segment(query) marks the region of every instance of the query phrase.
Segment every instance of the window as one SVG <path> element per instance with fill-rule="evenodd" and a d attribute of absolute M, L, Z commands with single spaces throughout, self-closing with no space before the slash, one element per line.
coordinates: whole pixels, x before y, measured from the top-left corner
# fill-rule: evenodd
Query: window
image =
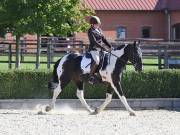
<path fill-rule="evenodd" d="M 173 39 L 176 40 L 180 40 L 180 23 L 173 25 Z"/>
<path fill-rule="evenodd" d="M 117 28 L 117 38 L 121 38 L 122 39 L 126 38 L 126 27 L 122 26 L 121 26 Z"/>
<path fill-rule="evenodd" d="M 151 36 L 151 27 L 147 26 L 143 26 L 145 27 L 142 27 L 142 38 L 150 38 Z"/>

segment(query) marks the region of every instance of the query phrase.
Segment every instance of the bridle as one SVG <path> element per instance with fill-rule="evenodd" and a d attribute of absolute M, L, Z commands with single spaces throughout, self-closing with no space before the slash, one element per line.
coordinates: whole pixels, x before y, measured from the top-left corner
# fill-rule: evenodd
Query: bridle
<path fill-rule="evenodd" d="M 112 49 L 111 51 L 105 51 L 108 52 L 110 54 L 109 61 L 110 63 L 110 59 L 111 55 L 112 55 L 117 58 L 122 62 L 125 64 L 127 64 L 128 61 L 123 59 L 124 58 L 121 58 L 116 55 L 112 53 Z M 136 61 L 135 52 L 133 50 L 132 55 L 132 62 L 133 66 L 136 66 Z M 132 51 L 131 49 L 130 51 Z"/>
<path fill-rule="evenodd" d="M 135 54 L 133 50 L 132 54 L 133 58 L 132 56 L 132 63 L 134 66 L 135 68 L 137 64 L 137 57 L 135 57 Z M 142 56 L 142 51 L 141 54 Z M 138 49 L 140 49 L 139 47 Z"/>

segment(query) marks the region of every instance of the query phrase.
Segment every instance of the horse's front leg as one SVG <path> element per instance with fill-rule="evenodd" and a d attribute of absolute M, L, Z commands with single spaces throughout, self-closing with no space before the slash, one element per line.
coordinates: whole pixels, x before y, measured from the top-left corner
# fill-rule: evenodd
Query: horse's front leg
<path fill-rule="evenodd" d="M 131 116 L 135 116 L 136 115 L 134 110 L 130 107 L 126 99 L 126 98 L 123 93 L 121 85 L 119 82 L 115 81 L 116 82 L 112 82 L 111 85 L 114 89 L 116 93 L 125 107 L 128 112 L 129 110 L 129 112 Z"/>
<path fill-rule="evenodd" d="M 111 102 L 113 93 L 115 91 L 110 87 L 112 86 L 108 85 L 107 93 L 106 94 L 106 98 L 104 102 L 101 106 L 96 108 L 95 111 L 96 114 L 100 113 L 101 111 L 105 109 L 107 105 Z"/>
<path fill-rule="evenodd" d="M 78 81 L 74 82 L 76 83 L 78 90 L 77 88 L 77 93 L 76 94 L 83 106 L 86 107 L 87 110 L 91 113 L 93 113 L 94 112 L 87 103 L 84 98 L 84 86 L 83 82 Z"/>

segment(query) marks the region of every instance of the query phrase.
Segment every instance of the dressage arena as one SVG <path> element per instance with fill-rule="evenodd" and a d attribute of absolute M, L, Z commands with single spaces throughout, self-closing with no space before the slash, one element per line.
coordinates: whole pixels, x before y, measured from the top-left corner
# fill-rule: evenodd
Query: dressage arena
<path fill-rule="evenodd" d="M 180 111 L 176 110 L 175 111 L 167 110 L 136 110 L 137 116 L 129 116 L 129 113 L 127 111 L 118 109 L 104 110 L 100 114 L 96 115 L 89 115 L 89 113 L 83 109 L 78 109 L 74 110 L 66 104 L 66 105 L 60 108 L 58 107 L 50 112 L 45 114 L 38 114 L 38 110 L 43 109 L 43 105 L 38 105 L 32 109 L 0 109 L 0 135 L 9 135 L 13 134 L 20 135 L 42 135 L 40 134 L 47 135 L 180 135 Z"/>

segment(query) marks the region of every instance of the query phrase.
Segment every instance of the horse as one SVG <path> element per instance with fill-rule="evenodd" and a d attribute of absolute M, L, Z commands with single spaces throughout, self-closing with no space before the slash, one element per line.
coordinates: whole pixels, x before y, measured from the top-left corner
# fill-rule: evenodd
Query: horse
<path fill-rule="evenodd" d="M 76 94 L 79 99 L 84 107 L 91 113 L 89 114 L 97 114 L 101 112 L 111 101 L 113 93 L 115 92 L 116 93 L 130 115 L 134 116 L 136 115 L 134 110 L 129 106 L 121 86 L 121 79 L 122 73 L 124 69 L 128 62 L 129 61 L 130 62 L 134 65 L 135 71 L 139 72 L 143 70 L 142 57 L 142 52 L 140 48 L 139 43 L 135 42 L 134 43 L 122 45 L 108 52 L 103 52 L 103 61 L 98 71 L 100 77 L 102 81 L 108 84 L 106 95 L 106 98 L 102 105 L 98 107 L 93 110 L 87 103 L 84 98 L 84 85 L 85 81 L 81 78 L 83 74 L 87 74 L 91 71 L 88 72 L 84 70 L 83 70 L 81 65 L 84 57 L 84 54 L 72 53 L 70 53 L 66 55 L 57 61 L 54 66 L 54 70 L 53 71 L 51 80 L 48 85 L 50 89 L 53 89 L 53 96 L 52 101 L 50 105 L 46 106 L 45 111 L 47 112 L 54 108 L 55 106 L 56 99 L 57 97 L 60 93 L 71 80 L 74 81 L 74 82 L 77 87 L 77 92 Z"/>

